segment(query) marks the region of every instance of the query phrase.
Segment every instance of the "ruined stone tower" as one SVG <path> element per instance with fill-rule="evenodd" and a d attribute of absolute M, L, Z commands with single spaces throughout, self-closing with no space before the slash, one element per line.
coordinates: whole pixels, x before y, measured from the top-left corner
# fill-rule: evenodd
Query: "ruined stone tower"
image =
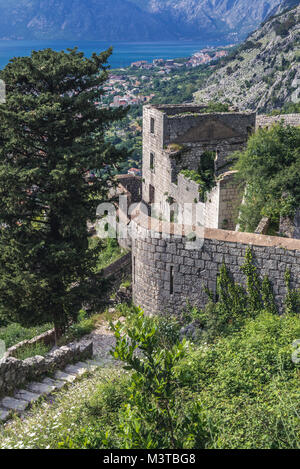
<path fill-rule="evenodd" d="M 199 196 L 199 184 L 183 175 L 182 170 L 190 170 L 197 171 L 202 156 L 209 151 L 215 155 L 215 172 L 219 177 L 218 183 L 209 196 L 208 200 L 199 207 L 202 211 L 202 224 L 207 227 L 235 229 L 236 209 L 240 204 L 242 195 L 233 181 L 233 173 L 228 171 L 228 156 L 234 152 L 243 149 L 251 133 L 255 131 L 256 121 L 256 113 L 206 113 L 204 107 L 193 105 L 176 105 L 154 106 L 144 106 L 143 129 L 143 199 L 146 203 L 159 205 L 162 213 L 167 213 L 170 202 L 180 205 L 191 203 L 201 203 Z"/>

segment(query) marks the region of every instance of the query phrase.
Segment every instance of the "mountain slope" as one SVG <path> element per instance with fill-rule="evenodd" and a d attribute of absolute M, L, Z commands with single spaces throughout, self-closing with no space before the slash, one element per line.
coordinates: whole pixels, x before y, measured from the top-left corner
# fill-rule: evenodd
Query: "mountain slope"
<path fill-rule="evenodd" d="M 272 9 L 268 17 L 269 18 L 273 16 L 284 12 L 285 11 L 293 8 L 300 4 L 300 0 L 284 0 L 276 7 Z"/>
<path fill-rule="evenodd" d="M 76 39 L 122 41 L 152 41 L 186 39 L 214 39 L 233 41 L 243 37 L 252 30 L 274 10 L 283 0 L 247 0 L 0 0 L 0 39 Z"/>
<path fill-rule="evenodd" d="M 263 111 L 270 111 L 296 99 L 300 84 L 300 5 L 294 9 L 269 20 L 243 43 L 231 57 L 224 61 L 220 66 L 209 78 L 204 88 L 195 94 L 195 102 L 206 102 L 212 100 L 217 100 L 221 102 L 230 102 L 240 109 L 249 109 Z"/>
<path fill-rule="evenodd" d="M 177 39 L 177 35 L 161 20 L 154 15 L 141 9 L 130 1 L 122 0 L 0 0 L 0 38 L 19 39 L 66 39 L 107 40 L 150 41 L 154 39 L 161 40 L 170 40 Z"/>
<path fill-rule="evenodd" d="M 184 34 L 188 37 L 197 35 L 201 31 L 205 31 L 206 34 L 217 34 L 221 31 L 233 39 L 237 40 L 245 37 L 248 33 L 253 31 L 270 13 L 273 10 L 279 6 L 282 0 L 252 0 L 250 3 L 249 0 L 132 0 L 141 7 L 152 13 L 165 19 L 169 18 L 179 27 L 184 29 Z"/>

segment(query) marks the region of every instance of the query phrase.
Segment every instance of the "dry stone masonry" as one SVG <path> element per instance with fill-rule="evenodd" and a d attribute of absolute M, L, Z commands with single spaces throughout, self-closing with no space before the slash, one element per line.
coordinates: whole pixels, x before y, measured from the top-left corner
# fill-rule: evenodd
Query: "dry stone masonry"
<path fill-rule="evenodd" d="M 24 383 L 34 380 L 48 373 L 52 373 L 63 368 L 67 365 L 74 362 L 92 357 L 93 353 L 93 344 L 92 342 L 85 344 L 81 344 L 73 343 L 59 348 L 49 353 L 45 357 L 39 356 L 35 356 L 24 360 L 20 360 L 11 356 L 0 360 L 0 397 L 10 394 L 16 389 L 24 385 Z"/>
<path fill-rule="evenodd" d="M 257 129 L 259 128 L 263 128 L 270 127 L 275 123 L 281 122 L 282 121 L 287 125 L 296 126 L 294 127 L 300 126 L 300 114 L 285 114 L 273 116 L 262 115 L 258 115 L 256 121 L 256 125 Z"/>

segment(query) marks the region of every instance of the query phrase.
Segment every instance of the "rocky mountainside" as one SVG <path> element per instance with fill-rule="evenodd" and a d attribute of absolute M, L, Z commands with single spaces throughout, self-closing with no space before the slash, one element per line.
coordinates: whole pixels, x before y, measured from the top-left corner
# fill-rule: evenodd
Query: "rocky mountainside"
<path fill-rule="evenodd" d="M 211 0 L 0 0 L 0 39 L 75 39 L 121 41 L 153 41 L 187 39 L 234 41 L 244 37 L 281 4 L 283 0 Z"/>
<path fill-rule="evenodd" d="M 247 34 L 253 31 L 276 7 L 277 9 L 283 0 L 253 0 L 250 2 L 247 0 L 132 0 L 141 7 L 161 18 L 168 19 L 174 23 L 186 37 L 194 37 L 203 32 L 207 35 L 217 35 L 221 33 L 226 35 L 233 40 L 244 39 Z"/>
<path fill-rule="evenodd" d="M 77 39 L 110 41 L 115 40 L 138 41 L 151 41 L 157 37 L 157 40 L 174 40 L 173 31 L 153 15 L 141 9 L 130 1 L 124 0 L 0 0 L 0 39 L 61 39 L 72 40 Z"/>
<path fill-rule="evenodd" d="M 241 109 L 249 109 L 264 112 L 281 107 L 288 102 L 296 102 L 299 98 L 300 76 L 300 5 L 289 11 L 269 19 L 263 26 L 251 35 L 247 39 L 237 50 L 219 64 L 216 70 L 209 78 L 205 86 L 195 94 L 195 102 L 206 102 L 212 100 L 223 102 L 229 102 Z"/>
<path fill-rule="evenodd" d="M 281 3 L 274 8 L 273 9 L 270 13 L 269 17 L 271 17 L 284 12 L 286 10 L 288 10 L 300 4 L 300 0 L 283 0 Z"/>

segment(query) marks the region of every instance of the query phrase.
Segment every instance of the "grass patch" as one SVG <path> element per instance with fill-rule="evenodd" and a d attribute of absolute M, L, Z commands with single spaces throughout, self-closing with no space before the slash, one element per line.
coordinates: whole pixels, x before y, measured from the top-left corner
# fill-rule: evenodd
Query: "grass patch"
<path fill-rule="evenodd" d="M 120 286 L 122 288 L 128 288 L 130 287 L 132 282 L 130 281 L 132 280 L 127 280 L 123 282 Z"/>
<path fill-rule="evenodd" d="M 16 352 L 14 356 L 18 359 L 20 360 L 24 360 L 31 357 L 37 356 L 44 356 L 51 350 L 51 346 L 50 345 L 46 345 L 42 343 L 37 343 L 35 344 L 30 344 L 26 345 L 18 350 Z"/>
<path fill-rule="evenodd" d="M 49 330 L 54 326 L 49 323 L 45 324 L 41 326 L 26 328 L 17 323 L 12 323 L 7 326 L 0 328 L 0 340 L 4 341 L 7 348 L 9 348 L 18 343 L 25 340 L 30 340 L 35 337 Z"/>
<path fill-rule="evenodd" d="M 100 406 L 100 392 L 101 386 L 105 387 L 109 382 L 113 381 L 118 382 L 124 375 L 123 370 L 105 368 L 107 369 L 99 369 L 87 376 L 82 377 L 79 381 L 72 385 L 63 392 L 59 392 L 53 400 L 39 402 L 34 405 L 30 412 L 24 420 L 18 417 L 14 417 L 6 427 L 0 425 L 0 449 L 57 449 L 62 441 L 67 441 L 70 435 L 74 434 L 77 428 L 87 428 L 91 427 L 93 421 L 98 420 L 99 416 L 93 414 L 97 413 L 95 406 Z M 109 409 L 107 406 L 107 414 L 110 415 Z"/>
<path fill-rule="evenodd" d="M 89 239 L 89 245 L 90 249 L 99 249 L 98 259 L 97 264 L 95 270 L 96 273 L 105 268 L 126 254 L 126 250 L 122 249 L 115 238 L 109 238 L 104 240 L 94 237 Z"/>
<path fill-rule="evenodd" d="M 100 314 L 96 314 L 90 317 L 88 317 L 85 310 L 81 310 L 78 317 L 78 321 L 70 326 L 67 331 L 59 341 L 59 346 L 67 344 L 71 342 L 79 340 L 84 336 L 89 334 L 96 328 L 100 321 L 102 317 Z"/>
<path fill-rule="evenodd" d="M 102 321 L 106 321 L 107 322 L 116 320 L 120 318 L 121 317 L 128 317 L 133 314 L 135 314 L 138 310 L 138 308 L 133 305 L 129 305 L 125 303 L 121 303 L 123 304 L 119 304 L 114 308 L 114 312 L 110 312 L 107 308 L 99 317 Z"/>
<path fill-rule="evenodd" d="M 185 355 L 172 369 L 171 382 L 176 384 L 172 401 L 168 400 L 174 424 L 174 434 L 178 436 L 179 448 L 233 449 L 298 449 L 300 440 L 299 399 L 299 365 L 292 362 L 293 342 L 300 335 L 300 319 L 296 316 L 280 316 L 264 312 L 253 319 L 249 318 L 240 331 L 218 338 L 211 346 L 190 344 L 186 349 Z M 154 415 L 155 409 L 146 403 L 145 408 L 133 399 L 133 374 L 115 367 L 97 370 L 73 385 L 63 393 L 58 393 L 53 403 L 45 401 L 35 405 L 25 420 L 15 417 L 10 424 L 0 430 L 0 449 L 7 449 L 103 449 L 130 449 L 142 447 L 131 441 L 132 436 L 128 430 L 136 429 L 149 443 L 146 449 L 165 448 L 157 444 L 166 437 Z M 165 347 L 168 351 L 166 357 L 173 353 L 173 344 L 178 342 L 177 326 L 168 331 L 169 321 L 162 327 L 163 318 L 146 318 L 143 333 L 147 341 L 157 338 L 157 360 Z M 132 331 L 136 323 L 132 316 L 129 326 Z"/>

